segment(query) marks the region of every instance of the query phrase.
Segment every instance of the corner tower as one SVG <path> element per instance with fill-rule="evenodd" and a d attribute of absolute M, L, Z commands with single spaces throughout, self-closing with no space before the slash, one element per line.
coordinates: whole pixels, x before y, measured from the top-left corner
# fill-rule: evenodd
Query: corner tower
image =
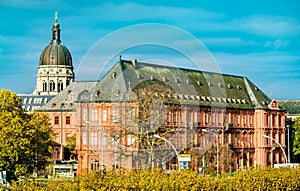
<path fill-rule="evenodd" d="M 73 82 L 75 77 L 73 71 L 72 58 L 70 53 L 66 46 L 61 42 L 60 35 L 60 26 L 58 23 L 58 15 L 56 11 L 55 16 L 55 20 L 52 29 L 52 39 L 49 45 L 45 47 L 40 56 L 40 58 L 37 75 L 37 80 L 36 88 L 34 94 L 39 95 L 56 95 L 66 87 L 72 82 Z"/>

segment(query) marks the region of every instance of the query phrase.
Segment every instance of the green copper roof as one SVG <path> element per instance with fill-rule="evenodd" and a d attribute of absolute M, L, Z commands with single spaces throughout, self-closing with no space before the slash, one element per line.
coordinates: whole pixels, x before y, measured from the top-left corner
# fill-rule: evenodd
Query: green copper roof
<path fill-rule="evenodd" d="M 192 70 L 145 63 L 130 61 L 121 60 L 113 66 L 113 67 L 98 83 L 92 91 L 94 96 L 95 101 L 117 101 L 123 99 L 142 85 L 146 85 L 155 82 L 163 84 L 171 88 L 173 92 L 172 96 L 182 104 L 191 104 L 205 106 L 219 106 L 244 109 L 252 109 L 257 108 L 268 109 L 268 105 L 272 100 L 267 96 L 249 80 L 245 77 Z M 156 92 L 160 96 L 171 96 L 169 95 L 162 95 L 162 92 Z"/>

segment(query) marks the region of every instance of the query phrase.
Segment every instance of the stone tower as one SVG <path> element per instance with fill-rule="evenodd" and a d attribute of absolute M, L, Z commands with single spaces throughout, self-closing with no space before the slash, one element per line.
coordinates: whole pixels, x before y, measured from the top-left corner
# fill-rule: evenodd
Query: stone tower
<path fill-rule="evenodd" d="M 70 53 L 66 46 L 61 42 L 60 35 L 60 26 L 58 23 L 58 16 L 55 12 L 55 20 L 52 29 L 52 39 L 50 43 L 45 47 L 40 56 L 40 58 L 37 75 L 37 81 L 36 88 L 34 94 L 37 95 L 56 95 L 66 87 L 72 82 L 73 82 L 75 77 L 73 71 L 72 58 Z"/>

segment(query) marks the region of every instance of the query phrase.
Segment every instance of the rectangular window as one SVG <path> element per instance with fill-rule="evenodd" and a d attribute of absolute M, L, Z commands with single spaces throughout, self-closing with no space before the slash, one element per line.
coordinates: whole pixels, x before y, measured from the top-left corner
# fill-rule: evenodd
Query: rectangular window
<path fill-rule="evenodd" d="M 266 161 L 268 165 L 271 163 L 271 153 L 269 151 L 267 154 L 267 158 L 266 159 L 268 160 Z"/>
<path fill-rule="evenodd" d="M 246 115 L 243 115 L 243 125 L 246 125 L 247 124 Z"/>
<path fill-rule="evenodd" d="M 220 117 L 220 113 L 216 113 L 216 123 L 219 124 L 221 123 Z"/>
<path fill-rule="evenodd" d="M 233 134 L 229 133 L 231 134 L 228 134 L 228 144 L 232 144 L 233 143 L 233 139 L 232 138 Z"/>
<path fill-rule="evenodd" d="M 211 124 L 214 124 L 215 122 L 215 113 L 212 113 L 211 116 Z"/>
<path fill-rule="evenodd" d="M 57 133 L 55 133 L 55 141 L 58 142 L 59 142 L 59 134 Z"/>
<path fill-rule="evenodd" d="M 249 140 L 250 144 L 253 144 L 253 134 L 249 134 Z"/>
<path fill-rule="evenodd" d="M 70 125 L 70 116 L 66 116 L 66 124 L 69 125 Z"/>
<path fill-rule="evenodd" d="M 97 121 L 98 119 L 98 110 L 92 110 L 91 113 L 91 120 L 93 121 Z"/>
<path fill-rule="evenodd" d="M 194 116 L 193 117 L 194 121 L 192 122 L 196 122 L 199 121 L 198 112 L 199 114 L 198 110 L 195 110 L 194 112 Z"/>
<path fill-rule="evenodd" d="M 107 121 L 107 110 L 103 109 L 105 110 L 102 110 L 102 119 L 103 121 Z"/>
<path fill-rule="evenodd" d="M 173 115 L 173 122 L 176 123 L 178 122 L 178 115 L 177 110 L 174 110 L 172 111 Z"/>
<path fill-rule="evenodd" d="M 239 133 L 236 133 L 235 136 L 235 144 L 239 145 L 240 144 Z"/>
<path fill-rule="evenodd" d="M 128 112 L 128 119 L 134 119 L 135 117 L 135 109 L 129 109 Z"/>
<path fill-rule="evenodd" d="M 119 115 L 118 110 L 112 110 L 112 121 L 115 122 L 119 122 Z"/>
<path fill-rule="evenodd" d="M 118 139 L 113 137 L 112 140 L 112 145 L 116 146 L 118 143 Z"/>
<path fill-rule="evenodd" d="M 181 123 L 186 123 L 186 116 L 185 111 L 183 108 L 180 113 L 180 119 Z"/>
<path fill-rule="evenodd" d="M 270 122 L 271 116 L 268 114 L 266 114 L 266 125 L 270 125 L 271 121 Z"/>
<path fill-rule="evenodd" d="M 103 133 L 102 136 L 102 144 L 105 145 L 106 145 L 107 140 L 107 136 L 106 133 Z"/>
<path fill-rule="evenodd" d="M 130 146 L 133 144 L 134 144 L 135 140 L 135 139 L 134 135 L 130 134 L 128 135 L 127 136 L 127 145 Z"/>
<path fill-rule="evenodd" d="M 278 142 L 282 144 L 281 142 L 282 138 L 281 139 L 281 134 L 279 132 L 278 137 Z"/>
<path fill-rule="evenodd" d="M 281 115 L 279 115 L 278 118 L 278 126 L 281 127 Z"/>
<path fill-rule="evenodd" d="M 82 132 L 82 144 L 85 145 L 87 144 L 87 136 L 86 132 Z"/>
<path fill-rule="evenodd" d="M 59 117 L 57 116 L 55 116 L 54 120 L 54 124 L 57 125 L 59 124 Z"/>
<path fill-rule="evenodd" d="M 249 117 L 249 124 L 252 125 L 253 123 L 253 116 L 251 114 Z"/>
<path fill-rule="evenodd" d="M 87 119 L 87 110 L 85 108 L 83 111 L 83 120 L 86 121 Z"/>
<path fill-rule="evenodd" d="M 277 115 L 273 114 L 272 117 L 272 127 L 278 127 L 278 124 L 276 124 L 277 119 L 276 121 L 277 117 Z"/>
<path fill-rule="evenodd" d="M 170 112 L 169 112 L 165 114 L 166 120 L 168 123 L 172 120 L 171 119 Z M 154 116 L 153 113 L 151 117 L 153 120 L 150 119 L 152 122 L 155 121 L 156 116 L 157 117 L 154 113 Z"/>
<path fill-rule="evenodd" d="M 189 122 L 192 123 L 193 121 L 193 115 L 194 111 L 192 109 L 189 114 Z"/>
<path fill-rule="evenodd" d="M 205 122 L 206 124 L 210 121 L 208 121 L 209 117 L 209 114 L 207 113 L 203 114 L 205 115 Z"/>
<path fill-rule="evenodd" d="M 98 133 L 96 132 L 92 132 L 90 135 L 90 144 L 93 145 L 97 145 L 97 139 Z"/>
<path fill-rule="evenodd" d="M 269 138 L 267 137 L 265 138 L 266 142 L 266 145 L 270 144 L 269 143 Z M 268 134 L 265 136 L 270 136 Z"/>

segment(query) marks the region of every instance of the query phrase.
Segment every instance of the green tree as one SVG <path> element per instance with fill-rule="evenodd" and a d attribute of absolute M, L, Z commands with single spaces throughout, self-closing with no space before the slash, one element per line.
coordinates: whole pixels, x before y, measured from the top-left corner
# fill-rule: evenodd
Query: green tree
<path fill-rule="evenodd" d="M 34 170 L 44 169 L 50 160 L 52 153 L 52 143 L 51 139 L 53 134 L 52 130 L 50 126 L 49 119 L 45 114 L 35 112 L 30 114 L 28 114 L 22 109 L 21 100 L 16 94 L 8 90 L 0 90 L 0 166 L 0 171 L 2 170 L 13 171 L 15 175 L 22 175 L 33 171 Z"/>
<path fill-rule="evenodd" d="M 153 137 L 154 134 L 158 134 L 163 137 L 168 139 L 170 137 L 176 132 L 177 126 L 168 121 L 168 126 L 163 117 L 175 115 L 180 106 L 178 100 L 174 99 L 175 92 L 172 88 L 163 82 L 155 80 L 145 80 L 134 88 L 129 98 L 128 105 L 127 104 L 115 106 L 122 115 L 119 119 L 120 128 L 116 129 L 112 128 L 108 131 L 111 137 L 117 142 L 115 152 L 120 161 L 123 158 L 134 155 L 135 160 L 141 161 L 141 167 L 154 167 L 155 164 L 161 164 L 160 158 L 156 152 L 160 152 L 159 155 L 166 156 L 173 150 L 165 141 Z M 130 144 L 129 145 L 125 138 L 129 136 L 135 136 L 134 143 Z M 127 148 L 137 149 L 131 154 L 126 152 Z M 167 149 L 159 149 L 159 145 L 167 144 Z"/>
<path fill-rule="evenodd" d="M 197 150 L 192 150 L 192 153 L 191 153 L 194 157 L 194 161 L 192 161 L 191 166 L 192 164 L 192 168 L 199 167 L 203 167 L 203 160 L 204 158 L 205 169 L 203 169 L 205 174 L 215 174 L 217 170 L 217 155 L 218 153 L 219 167 L 219 172 L 222 173 L 226 172 L 227 173 L 231 172 L 235 170 L 234 162 L 233 151 L 229 146 L 221 146 L 220 144 L 218 149 L 216 145 L 212 145 L 206 152 L 202 153 L 197 153 L 199 152 L 198 148 Z"/>
<path fill-rule="evenodd" d="M 294 122 L 293 127 L 293 137 L 294 135 L 293 142 L 293 151 L 294 155 L 300 155 L 300 117 L 297 117 Z"/>
<path fill-rule="evenodd" d="M 73 135 L 67 138 L 67 143 L 64 150 L 65 154 L 64 152 L 65 159 L 69 160 L 70 159 L 77 159 L 76 143 L 76 134 Z"/>

